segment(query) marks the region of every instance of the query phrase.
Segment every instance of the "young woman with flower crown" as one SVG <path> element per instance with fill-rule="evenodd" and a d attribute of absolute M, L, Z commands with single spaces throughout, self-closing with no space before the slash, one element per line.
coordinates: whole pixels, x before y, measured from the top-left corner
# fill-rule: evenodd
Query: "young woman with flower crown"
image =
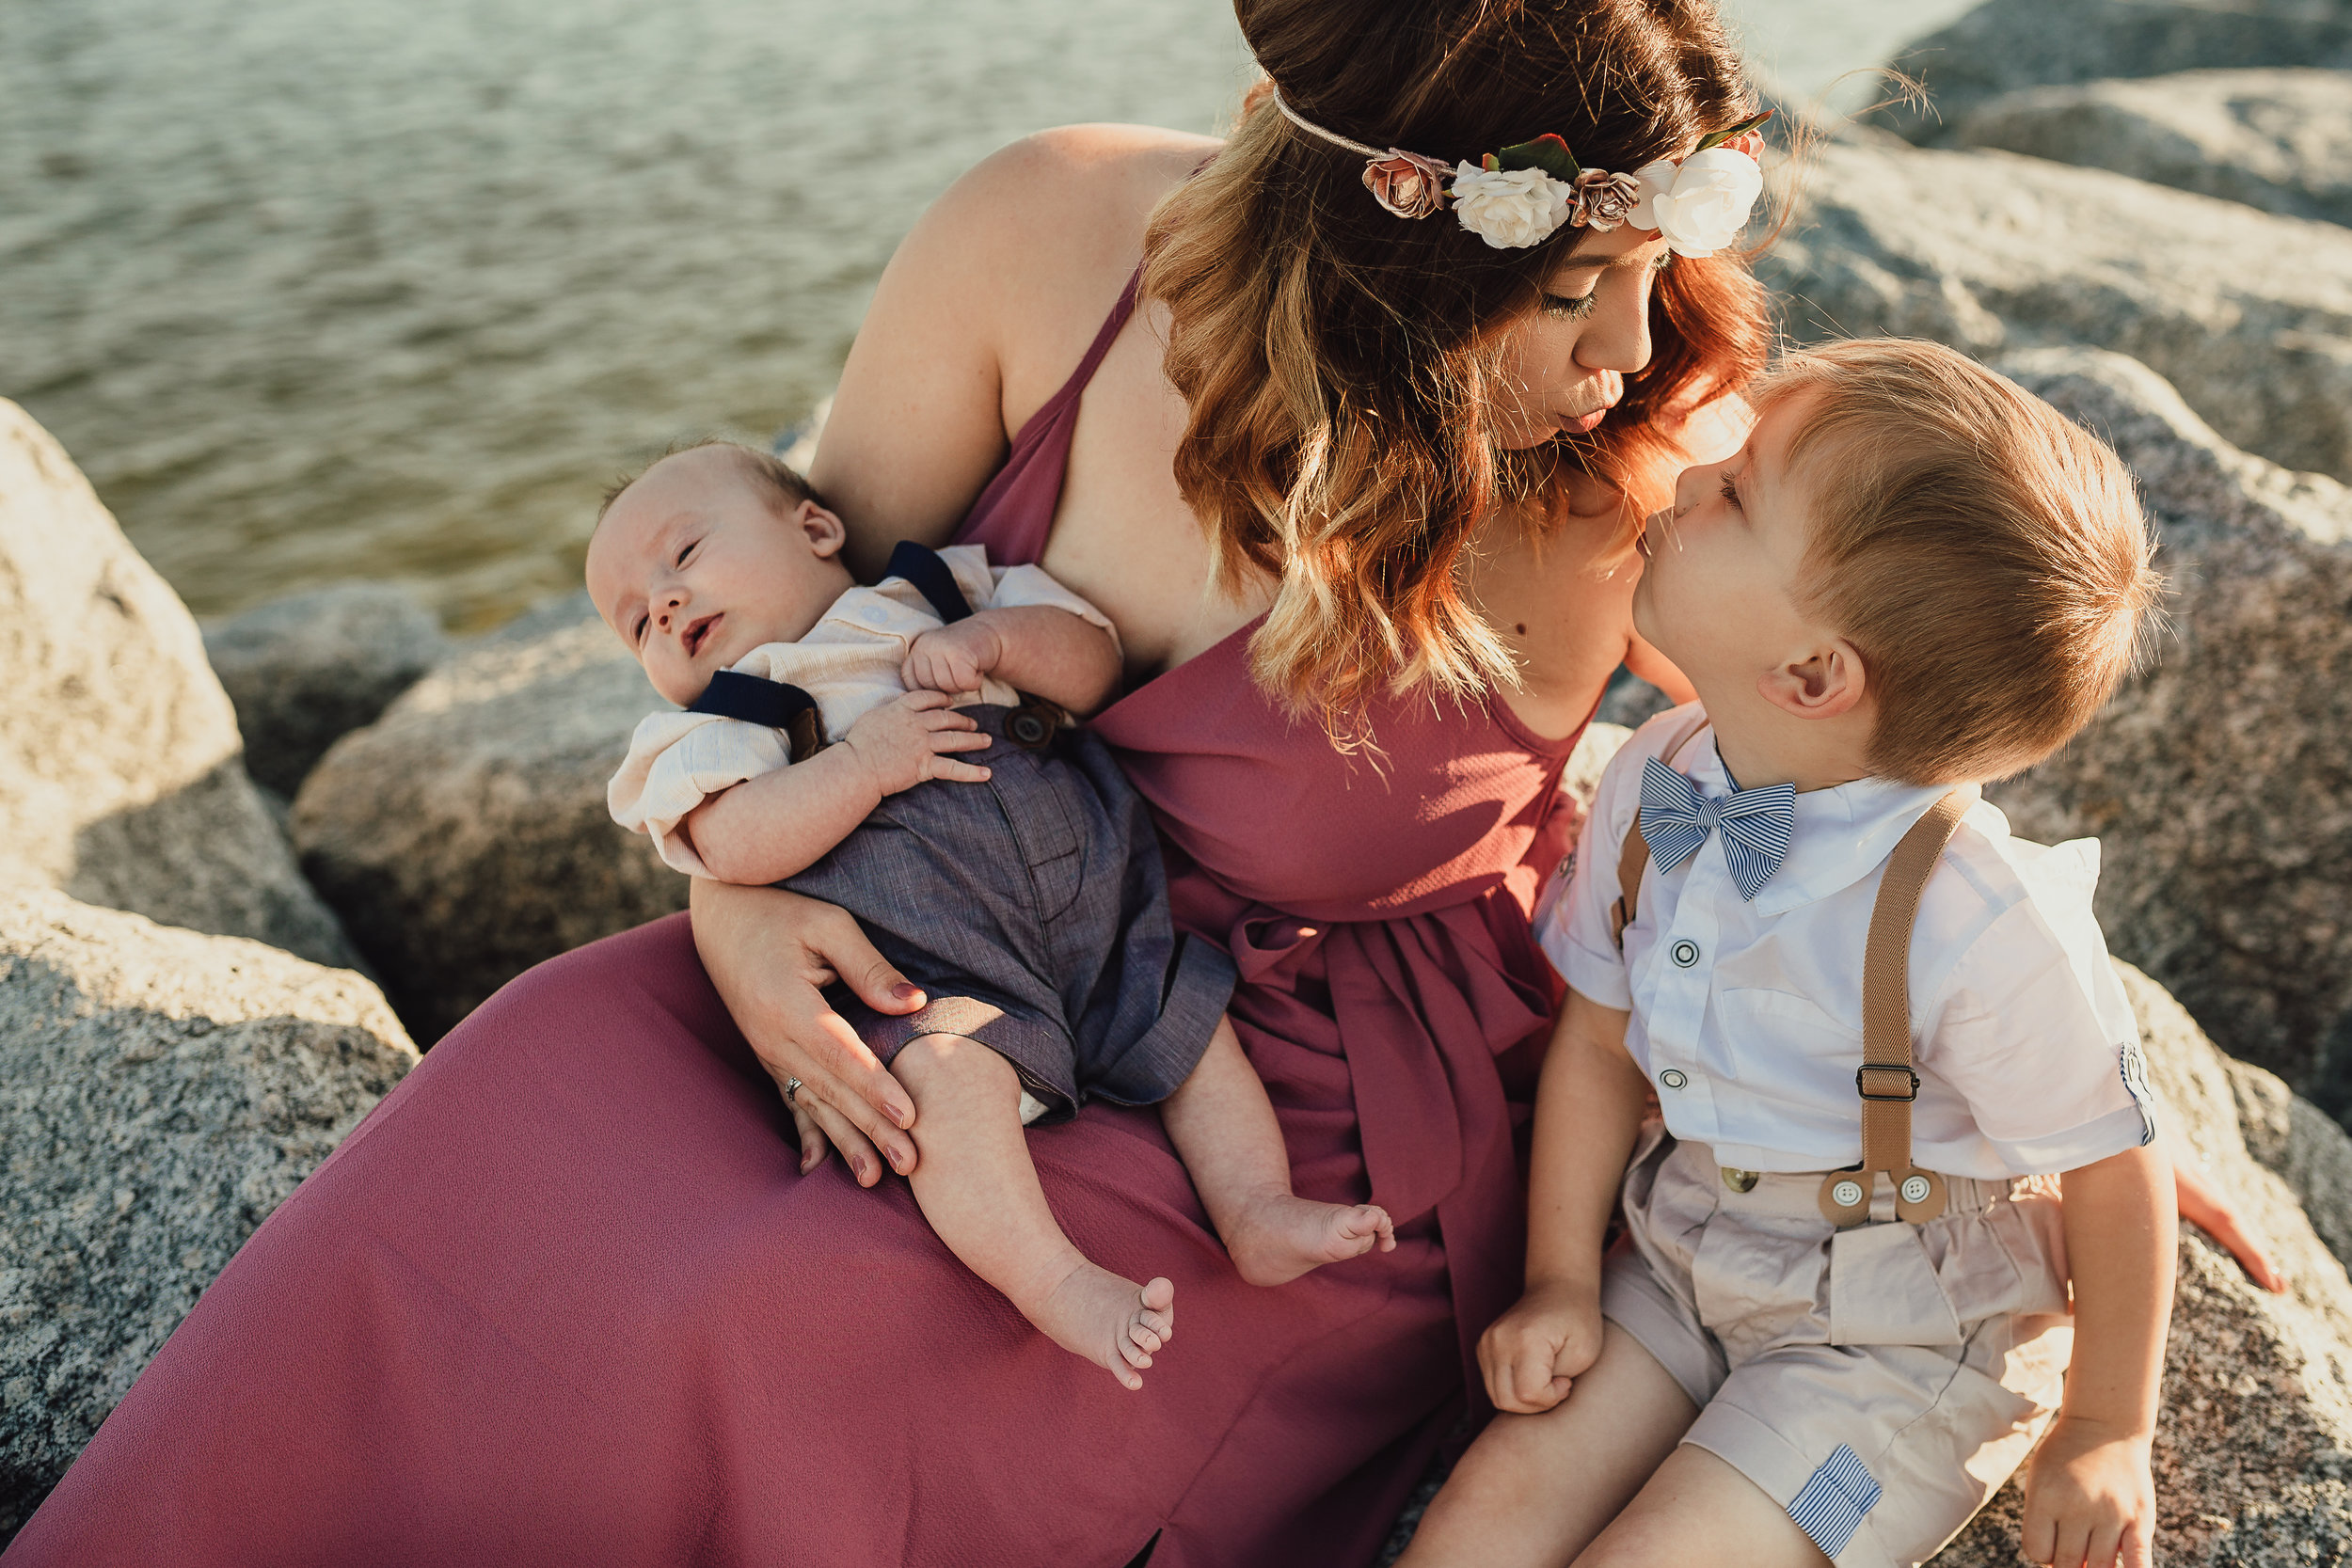
<path fill-rule="evenodd" d="M 1128 659 L 1128 694 L 1096 723 L 1160 818 L 1178 922 L 1232 950 L 1243 976 L 1230 1015 L 1278 1107 L 1300 1194 L 1389 1208 L 1398 1248 L 1268 1290 L 1233 1275 L 1152 1114 L 1096 1105 L 1030 1145 L 1057 1216 L 1091 1258 L 1174 1275 L 1182 1317 L 1145 1392 L 1130 1395 L 1041 1337 L 948 1255 L 884 1165 L 910 1165 L 909 1102 L 824 1000 L 833 982 L 892 1012 L 917 1003 L 841 913 L 778 891 L 696 884 L 693 911 L 544 964 L 478 1009 L 255 1237 L 174 1337 L 9 1555 L 19 1563 L 382 1561 L 1123 1564 L 1155 1541 L 1155 1565 L 1363 1564 L 1439 1444 L 1482 1412 L 1473 1347 L 1519 1288 L 1523 1219 L 1516 1147 L 1557 983 L 1530 936 L 1527 910 L 1570 840 L 1560 768 L 1619 662 L 1685 689 L 1630 634 L 1629 544 L 1681 464 L 1738 436 L 1737 388 L 1766 355 L 1761 293 L 1729 245 L 1756 195 L 1753 93 L 1705 0 L 1238 0 L 1243 32 L 1267 74 L 1225 146 L 1158 131 L 1090 126 L 1040 135 L 988 159 L 937 201 L 890 263 L 847 367 L 812 478 L 850 525 L 853 566 L 874 572 L 898 539 L 985 542 L 997 561 L 1034 560 L 1114 618 Z"/>

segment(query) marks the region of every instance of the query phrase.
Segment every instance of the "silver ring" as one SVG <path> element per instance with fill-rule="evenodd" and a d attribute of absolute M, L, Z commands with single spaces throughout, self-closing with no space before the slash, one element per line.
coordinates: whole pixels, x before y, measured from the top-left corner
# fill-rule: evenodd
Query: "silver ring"
<path fill-rule="evenodd" d="M 803 1081 L 796 1077 L 788 1077 L 783 1088 L 783 1096 L 788 1104 L 797 1109 L 797 1093 L 804 1086 Z"/>

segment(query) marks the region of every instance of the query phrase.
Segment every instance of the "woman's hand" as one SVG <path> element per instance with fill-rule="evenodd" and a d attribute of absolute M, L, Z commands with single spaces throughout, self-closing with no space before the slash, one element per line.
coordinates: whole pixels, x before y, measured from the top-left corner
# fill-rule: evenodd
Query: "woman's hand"
<path fill-rule="evenodd" d="M 2166 1151 L 2171 1155 L 2178 1216 L 2197 1226 L 2231 1253 L 2257 1284 L 2273 1292 L 2284 1292 L 2288 1284 L 2258 1243 L 2246 1233 L 2233 1209 L 2208 1180 L 2195 1155 L 2174 1143 Z"/>
<path fill-rule="evenodd" d="M 916 1148 L 905 1131 L 914 1125 L 915 1110 L 910 1096 L 821 995 L 820 987 L 841 980 L 876 1011 L 901 1015 L 922 1006 L 925 996 L 880 956 L 850 915 L 832 905 L 772 887 L 724 884 L 697 878 L 691 885 L 692 923 L 697 950 L 718 990 L 763 1066 L 781 1089 L 792 1078 L 801 1085 L 787 1101 L 799 1130 L 803 1175 L 822 1161 L 829 1147 L 839 1151 L 861 1186 L 873 1186 L 888 1165 L 903 1175 L 916 1165 Z"/>
<path fill-rule="evenodd" d="M 1597 1359 L 1603 1339 L 1597 1285 L 1570 1282 L 1532 1282 L 1523 1296 L 1484 1333 L 1477 1353 L 1490 1400 L 1501 1411 L 1534 1415 L 1552 1408 L 1567 1396 L 1573 1382 Z"/>

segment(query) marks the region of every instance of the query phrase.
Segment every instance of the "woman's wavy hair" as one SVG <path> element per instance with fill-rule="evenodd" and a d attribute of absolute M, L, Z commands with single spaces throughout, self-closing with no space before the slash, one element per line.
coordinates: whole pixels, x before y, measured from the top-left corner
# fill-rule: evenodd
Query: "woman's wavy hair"
<path fill-rule="evenodd" d="M 1570 228 L 1528 249 L 1493 249 L 1446 214 L 1417 221 L 1391 216 L 1361 184 L 1363 157 L 1291 127 L 1269 101 L 1274 88 L 1304 118 L 1358 141 L 1457 161 L 1557 132 L 1583 165 L 1629 172 L 1751 116 L 1757 103 L 1710 0 L 1236 0 L 1241 29 L 1268 78 L 1250 91 L 1228 146 L 1158 208 L 1149 230 L 1144 292 L 1170 309 L 1167 372 L 1189 404 L 1190 422 L 1174 462 L 1179 487 L 1210 533 L 1220 586 L 1237 589 L 1253 567 L 1278 581 L 1275 603 L 1250 648 L 1257 683 L 1297 711 L 1318 711 L 1336 739 L 1365 739 L 1365 705 L 1386 690 L 1472 700 L 1518 679 L 1508 649 L 1465 597 L 1459 572 L 1474 531 L 1501 504 L 1532 501 L 1547 518 L 1565 515 L 1564 467 L 1582 468 L 1623 495 L 1617 546 L 1629 553 L 1642 518 L 1666 501 L 1684 456 L 1673 434 L 1698 406 L 1739 388 L 1764 365 L 1770 341 L 1762 291 L 1739 255 L 1673 261 L 1649 306 L 1654 357 L 1596 430 L 1516 454 L 1499 448 L 1491 426 L 1509 328 L 1537 308 L 1542 286 L 1585 230 Z"/>

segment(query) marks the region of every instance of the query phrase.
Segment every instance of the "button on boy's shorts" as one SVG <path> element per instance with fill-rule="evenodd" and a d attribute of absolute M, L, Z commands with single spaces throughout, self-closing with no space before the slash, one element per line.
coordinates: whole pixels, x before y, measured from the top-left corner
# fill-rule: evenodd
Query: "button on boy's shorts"
<path fill-rule="evenodd" d="M 1661 1139 L 1638 1154 L 1623 1189 L 1631 1246 L 1612 1256 L 1602 1290 L 1602 1311 L 1641 1343 L 1702 1410 L 1684 1440 L 1724 1459 L 1779 1503 L 1839 1568 L 1921 1563 L 1957 1532 L 2022 1461 L 2056 1409 L 2072 1347 L 2060 1209 L 2054 1199 L 2003 1183 L 1953 1179 L 1946 1214 L 1922 1227 L 1895 1222 L 1889 1184 L 1881 1177 L 1872 1224 L 1837 1233 L 1818 1209 L 1821 1175 L 1762 1175 L 1744 1195 L 1729 1186 L 1707 1147 Z"/>

